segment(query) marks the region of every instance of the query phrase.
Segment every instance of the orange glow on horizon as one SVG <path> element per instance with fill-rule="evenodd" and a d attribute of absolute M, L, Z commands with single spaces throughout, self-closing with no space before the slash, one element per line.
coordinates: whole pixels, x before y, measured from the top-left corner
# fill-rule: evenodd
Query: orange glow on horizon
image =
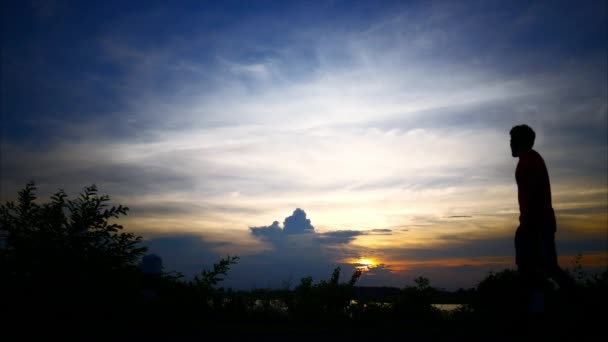
<path fill-rule="evenodd" d="M 361 257 L 359 258 L 350 259 L 342 261 L 353 265 L 354 265 L 356 269 L 365 272 L 381 264 L 377 259 L 373 258 L 367 258 Z"/>
<path fill-rule="evenodd" d="M 481 258 L 456 258 L 428 260 L 393 260 L 380 262 L 378 259 L 368 258 L 358 258 L 345 261 L 352 264 L 357 268 L 365 272 L 381 264 L 386 265 L 387 270 L 393 273 L 400 273 L 410 271 L 420 267 L 426 268 L 443 267 L 480 266 L 494 266 L 500 269 L 506 268 L 515 269 L 514 256 L 489 256 Z M 596 253 L 583 255 L 580 261 L 583 267 L 606 267 L 608 264 L 608 253 Z M 576 255 L 564 255 L 558 256 L 560 266 L 564 269 L 571 269 L 577 257 Z"/>

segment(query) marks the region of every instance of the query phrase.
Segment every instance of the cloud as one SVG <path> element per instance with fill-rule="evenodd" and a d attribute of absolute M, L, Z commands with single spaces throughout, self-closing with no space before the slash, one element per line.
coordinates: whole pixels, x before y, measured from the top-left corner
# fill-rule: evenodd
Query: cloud
<path fill-rule="evenodd" d="M 261 63 L 247 64 L 241 64 L 225 62 L 229 65 L 231 72 L 232 72 L 238 75 L 252 78 L 255 80 L 262 80 L 260 81 L 267 80 L 271 76 L 269 68 L 265 64 Z"/>
<path fill-rule="evenodd" d="M 346 230 L 342 230 L 338 231 L 331 231 L 320 234 L 318 238 L 320 243 L 325 244 L 334 244 L 332 245 L 341 244 L 347 244 L 351 242 L 358 236 L 364 235 L 366 233 L 362 231 Z"/>
<path fill-rule="evenodd" d="M 102 190 L 110 193 L 115 196 L 158 194 L 170 191 L 182 191 L 193 188 L 192 178 L 183 170 L 141 160 L 137 162 L 120 158 L 126 151 L 127 146 L 116 146 L 106 145 L 102 147 L 93 143 L 83 143 L 79 144 L 54 145 L 31 149 L 25 147 L 8 144 L 3 146 L 3 152 L 7 162 L 2 164 L 2 182 L 6 182 L 12 188 L 21 186 L 29 180 L 34 180 L 40 185 L 43 191 L 54 191 L 59 187 L 71 192 L 79 190 L 83 187 L 92 184 L 98 184 Z M 51 190 L 49 186 L 57 186 Z"/>
<path fill-rule="evenodd" d="M 393 233 L 391 229 L 372 229 L 370 230 L 342 230 L 328 231 L 317 235 L 320 242 L 324 244 L 338 245 L 339 244 L 346 244 L 350 243 L 360 236 L 379 235 L 392 235 Z"/>
<path fill-rule="evenodd" d="M 261 238 L 262 240 L 270 242 L 276 245 L 284 244 L 289 239 L 289 235 L 295 235 L 292 239 L 297 239 L 297 235 L 306 234 L 313 238 L 308 241 L 317 244 L 345 244 L 351 242 L 357 236 L 365 234 L 365 232 L 351 230 L 331 231 L 320 233 L 315 232 L 310 219 L 308 219 L 305 211 L 297 207 L 292 215 L 285 218 L 282 229 L 278 221 L 274 221 L 270 226 L 250 227 L 250 231 L 253 236 Z"/>
<path fill-rule="evenodd" d="M 309 233 L 314 232 L 314 228 L 311 224 L 310 219 L 306 219 L 306 214 L 302 209 L 297 208 L 291 216 L 285 218 L 284 225 L 284 234 L 292 234 Z"/>
<path fill-rule="evenodd" d="M 223 255 L 217 249 L 221 247 L 225 247 L 225 243 L 205 241 L 200 235 L 184 234 L 179 235 L 164 236 L 145 239 L 142 244 L 148 248 L 148 253 L 158 255 L 163 260 L 163 272 L 178 272 L 183 274 L 188 277 L 192 277 L 204 270 L 210 269 L 213 263 L 218 261 Z"/>
<path fill-rule="evenodd" d="M 358 257 L 360 248 L 351 244 L 356 237 L 371 234 L 386 234 L 391 231 L 387 229 L 365 231 L 347 230 L 332 230 L 324 232 L 316 232 L 304 210 L 297 208 L 292 215 L 285 218 L 283 229 L 277 220 L 268 226 L 250 227 L 250 234 L 269 244 L 271 248 L 258 253 L 253 253 L 243 258 L 244 264 L 236 267 L 233 281 L 239 283 L 255 283 L 259 286 L 254 275 L 254 270 L 262 270 L 268 284 L 278 287 L 281 282 L 289 279 L 293 280 L 310 275 L 317 279 L 327 279 L 334 267 L 342 267 L 344 280 L 351 276 L 350 272 L 355 270 L 356 264 L 346 261 Z"/>
<path fill-rule="evenodd" d="M 370 233 L 378 235 L 391 235 L 392 231 L 393 230 L 389 229 L 383 228 L 385 229 L 373 229 L 370 231 L 368 232 Z"/>
<path fill-rule="evenodd" d="M 250 227 L 250 231 L 252 235 L 266 241 L 272 242 L 274 244 L 279 244 L 284 242 L 288 235 L 309 234 L 315 238 L 312 240 L 324 245 L 330 245 L 347 244 L 353 241 L 356 237 L 366 235 L 392 235 L 392 229 L 351 230 L 335 230 L 317 233 L 307 217 L 304 210 L 297 208 L 291 216 L 285 218 L 284 224 L 284 228 L 281 227 L 278 221 L 274 221 L 270 226 Z"/>
<path fill-rule="evenodd" d="M 275 240 L 280 238 L 285 235 L 314 233 L 314 228 L 311 224 L 310 219 L 306 219 L 306 213 L 299 208 L 296 208 L 291 216 L 286 217 L 283 224 L 283 228 L 281 228 L 278 221 L 274 221 L 271 226 L 250 227 L 250 230 L 253 235 L 266 239 Z"/>
<path fill-rule="evenodd" d="M 277 242 L 283 239 L 283 235 L 285 234 L 278 221 L 274 221 L 270 226 L 250 227 L 251 234 L 264 240 L 268 241 Z"/>
<path fill-rule="evenodd" d="M 508 130 L 515 124 L 526 122 L 537 130 L 537 147 L 549 166 L 556 210 L 564 207 L 570 236 L 601 238 L 605 223 L 606 194 L 591 194 L 589 190 L 605 188 L 608 170 L 605 35 L 604 3 L 518 5 L 513 7 L 500 4 L 432 4 L 376 6 L 351 4 L 346 12 L 338 2 L 316 6 L 274 7 L 236 13 L 220 3 L 196 12 L 168 5 L 141 11 L 114 12 L 101 6 L 94 11 L 65 10 L 52 4 L 34 7 L 49 20 L 66 20 L 61 24 L 23 32 L 15 31 L 30 19 L 8 14 L 8 36 L 23 37 L 2 46 L 6 69 L 2 76 L 3 110 L 0 197 L 10 199 L 30 178 L 39 182 L 42 191 L 64 188 L 72 193 L 91 183 L 133 209 L 128 219 L 134 229 L 159 233 L 197 232 L 218 239 L 231 235 L 237 245 L 263 252 L 247 272 L 280 272 L 260 267 L 286 259 L 305 268 L 365 252 L 364 244 L 403 258 L 463 256 L 469 244 L 454 238 L 462 253 L 442 240 L 447 230 L 463 237 L 485 229 L 492 232 L 475 238 L 497 248 L 473 253 L 507 254 L 508 245 L 484 240 L 501 237 L 516 221 L 517 202 L 513 176 L 515 163 L 508 150 Z M 251 228 L 251 222 L 270 222 L 298 206 L 315 213 L 316 227 L 298 210 L 280 224 Z M 439 240 L 440 250 L 408 248 L 428 247 Z M 397 227 L 406 228 L 361 230 L 357 227 Z"/>

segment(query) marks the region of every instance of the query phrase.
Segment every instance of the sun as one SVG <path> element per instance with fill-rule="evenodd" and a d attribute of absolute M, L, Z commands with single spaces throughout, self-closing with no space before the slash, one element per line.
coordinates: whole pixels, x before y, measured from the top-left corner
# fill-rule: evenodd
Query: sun
<path fill-rule="evenodd" d="M 376 267 L 379 263 L 377 260 L 370 258 L 357 258 L 359 259 L 354 259 L 351 263 L 355 265 L 358 270 L 364 271 L 368 271 L 372 268 Z"/>
<path fill-rule="evenodd" d="M 375 261 L 369 258 L 360 258 L 356 263 L 367 266 L 374 266 L 376 264 Z"/>

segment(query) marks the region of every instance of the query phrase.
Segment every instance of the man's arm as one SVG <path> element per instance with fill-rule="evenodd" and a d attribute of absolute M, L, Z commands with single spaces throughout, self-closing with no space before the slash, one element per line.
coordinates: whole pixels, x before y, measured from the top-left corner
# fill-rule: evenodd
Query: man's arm
<path fill-rule="evenodd" d="M 540 223 L 540 210 L 538 193 L 539 179 L 539 171 L 532 165 L 527 164 L 521 169 L 518 176 L 518 193 L 520 209 L 520 223 L 524 228 L 538 230 Z"/>

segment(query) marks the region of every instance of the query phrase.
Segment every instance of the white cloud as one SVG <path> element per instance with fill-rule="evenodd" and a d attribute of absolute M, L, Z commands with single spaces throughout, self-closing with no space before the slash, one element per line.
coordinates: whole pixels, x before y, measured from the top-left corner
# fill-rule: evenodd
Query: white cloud
<path fill-rule="evenodd" d="M 315 212 L 318 233 L 339 229 L 357 230 L 363 227 L 382 228 L 403 225 L 414 226 L 403 246 L 427 243 L 447 227 L 439 218 L 449 215 L 470 215 L 475 219 L 448 227 L 459 232 L 481 234 L 490 224 L 501 235 L 514 227 L 517 209 L 513 171 L 516 162 L 508 151 L 508 131 L 512 125 L 526 122 L 535 127 L 539 136 L 537 146 L 549 164 L 557 200 L 556 207 L 577 208 L 590 196 L 588 190 L 606 185 L 606 64 L 589 57 L 569 63 L 548 61 L 540 71 L 507 72 L 510 56 L 497 56 L 503 50 L 490 44 L 482 51 L 470 45 L 490 18 L 479 21 L 457 18 L 449 13 L 462 8 L 432 7 L 419 13 L 405 11 L 361 29 L 345 31 L 289 25 L 277 46 L 264 46 L 229 35 L 247 32 L 247 37 L 256 37 L 255 19 L 225 32 L 159 40 L 154 46 L 140 46 L 115 33 L 100 39 L 103 62 L 115 63 L 126 71 L 107 85 L 121 89 L 126 107 L 108 124 L 103 117 L 69 134 L 80 137 L 40 150 L 5 145 L 2 151 L 10 157 L 3 182 L 18 183 L 32 178 L 74 190 L 93 182 L 131 207 L 151 208 L 154 203 L 170 203 L 181 211 L 138 214 L 135 209 L 131 228 L 149 233 L 197 232 L 220 240 L 228 236 L 249 252 L 260 247 L 247 232 L 251 222 L 270 222 L 299 206 Z M 390 244 L 379 237 L 364 236 L 366 243 Z M 126 135 L 111 135 L 115 126 L 128 127 Z M 579 195 L 563 196 L 574 184 Z M 606 205 L 605 198 L 591 202 Z M 525 56 L 513 56 L 521 63 Z"/>

